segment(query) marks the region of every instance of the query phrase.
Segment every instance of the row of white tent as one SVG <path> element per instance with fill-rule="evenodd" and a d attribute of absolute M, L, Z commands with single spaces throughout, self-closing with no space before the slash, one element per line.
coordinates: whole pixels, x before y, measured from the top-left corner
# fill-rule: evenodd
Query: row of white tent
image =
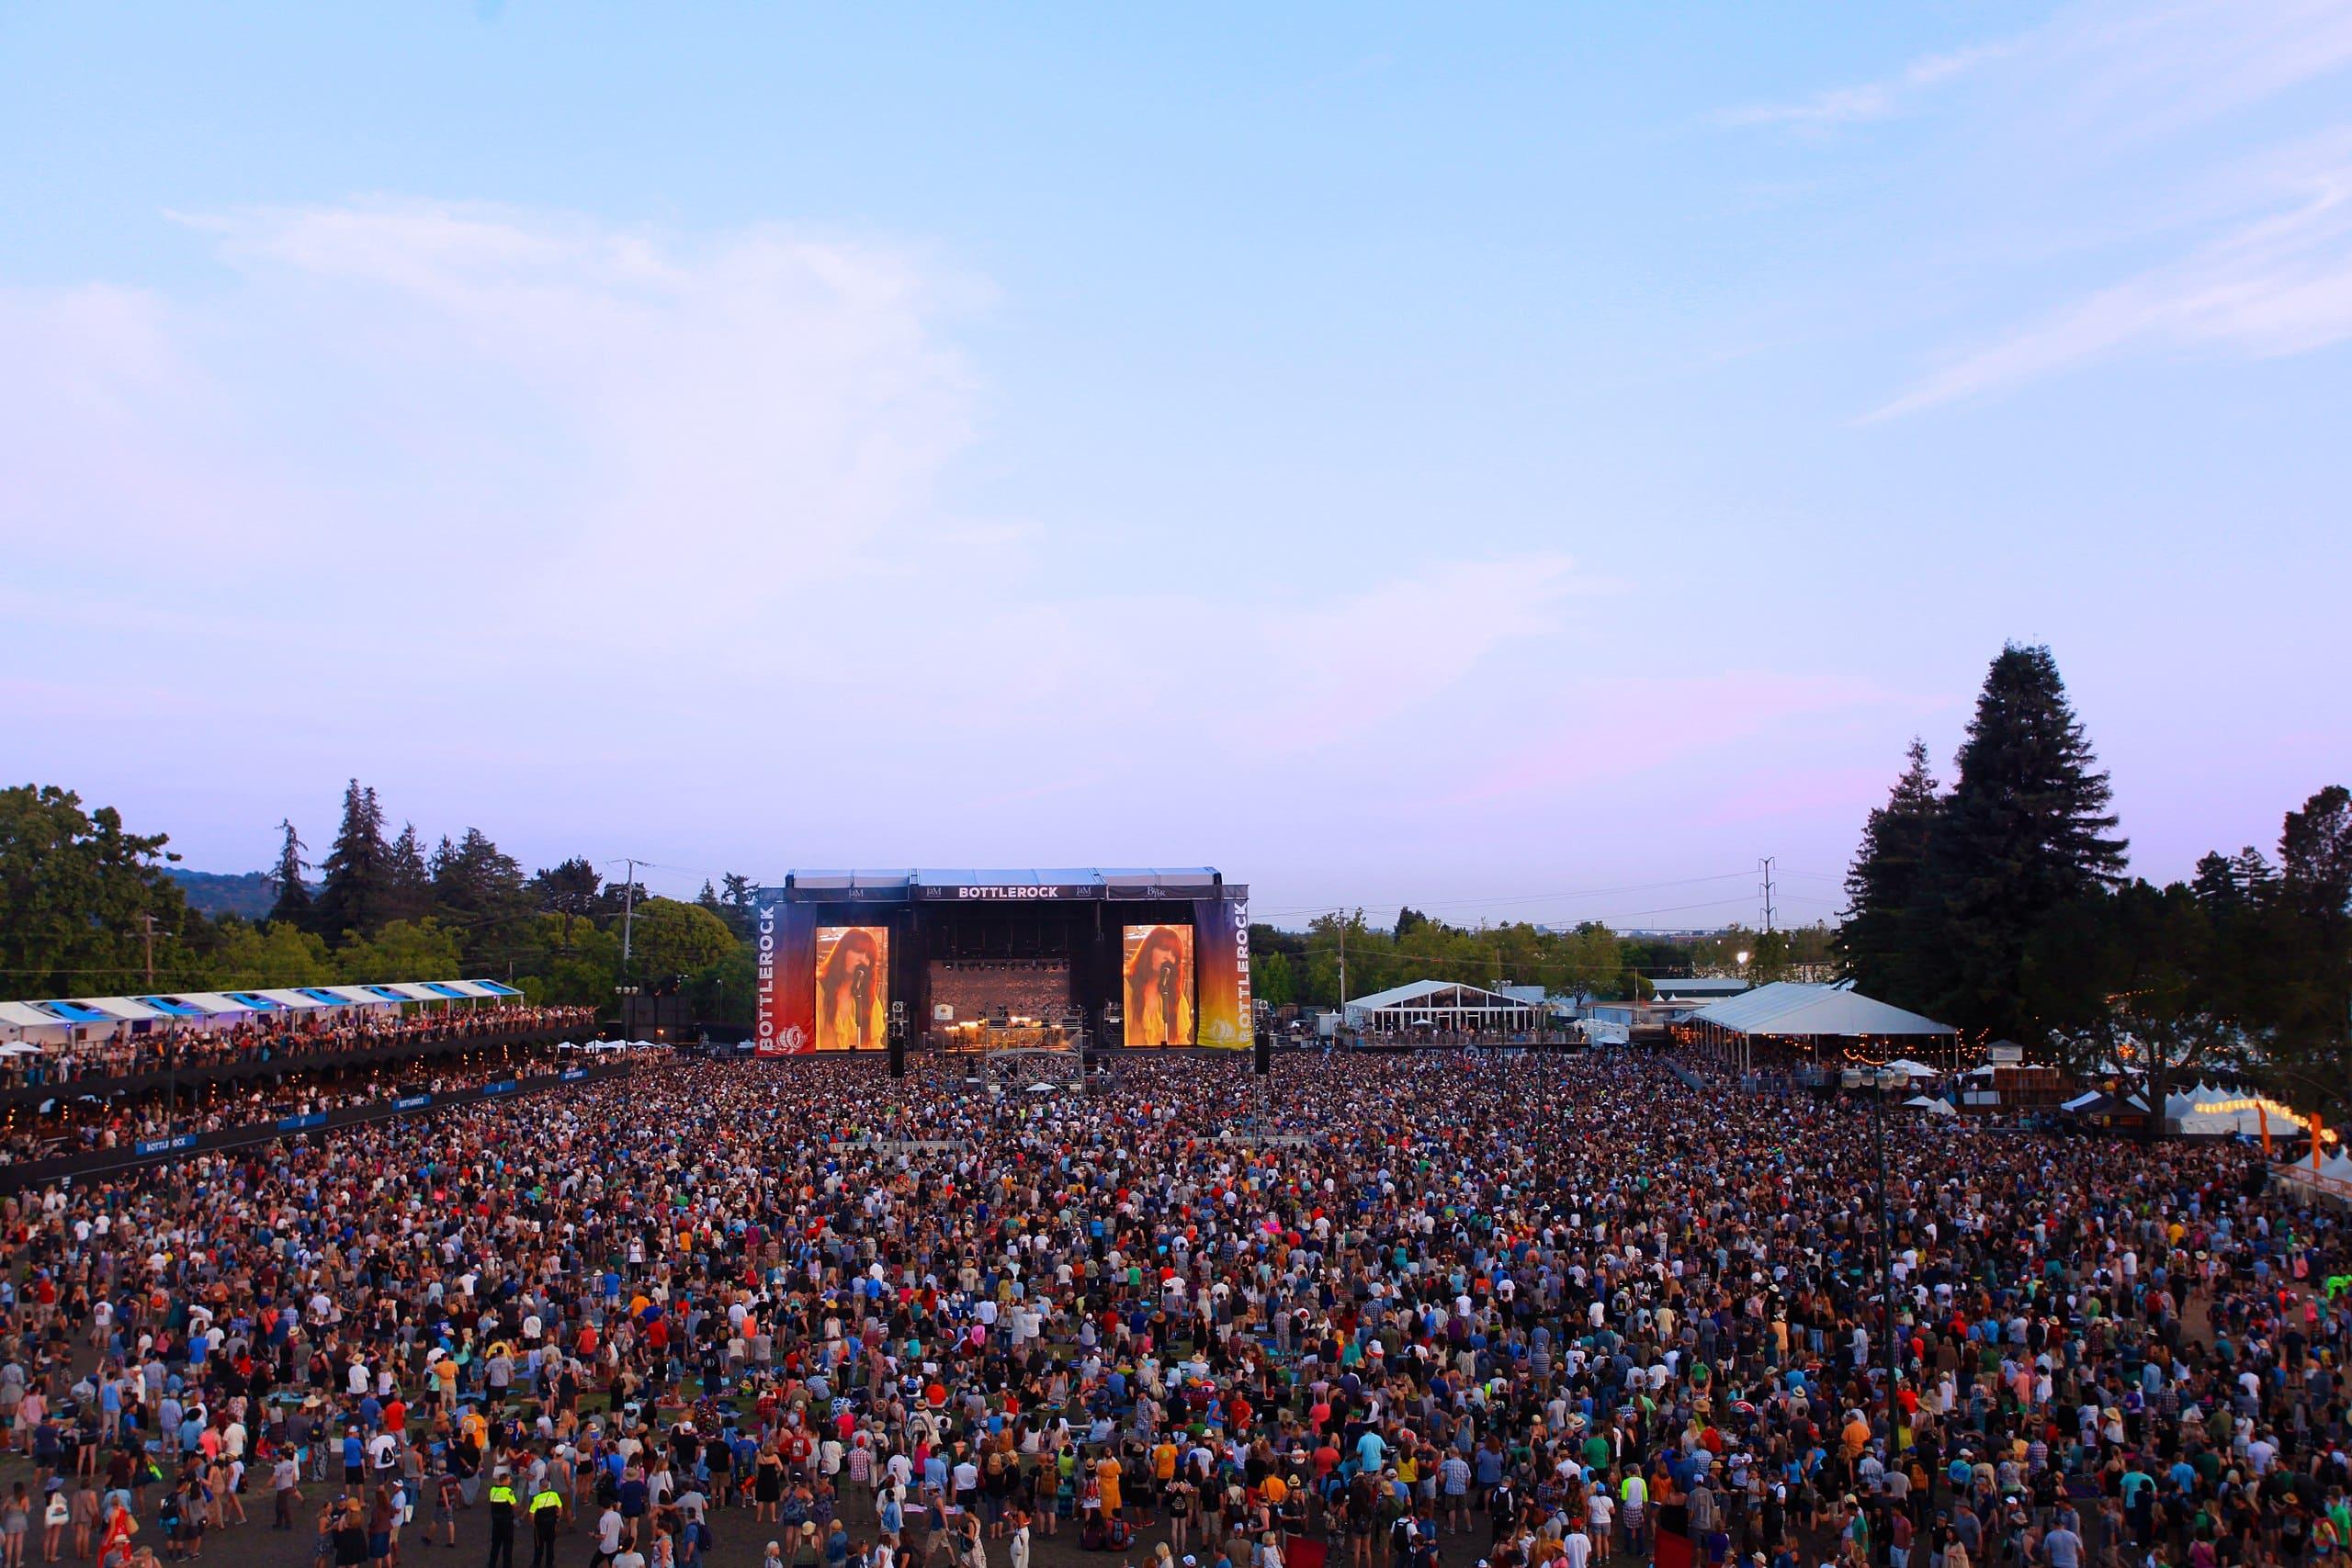
<path fill-rule="evenodd" d="M 207 1032 L 233 1028 L 265 1019 L 316 1015 L 335 1010 L 377 1010 L 510 1000 L 523 996 L 517 988 L 496 981 L 480 979 L 267 988 L 264 989 L 0 1002 L 0 1041 L 47 1045 L 164 1028 Z"/>
<path fill-rule="evenodd" d="M 2165 1118 L 2168 1130 L 2188 1136 L 2294 1136 L 2309 1132 L 2308 1117 L 2285 1104 L 2248 1090 L 2200 1082 L 2190 1089 L 2169 1091 L 2165 1098 Z M 2107 1098 L 2095 1089 L 2064 1102 L 2060 1109 L 2077 1111 Z M 2133 1111 L 2144 1111 L 2147 1102 L 2143 1094 L 2132 1094 L 2125 1100 Z"/>

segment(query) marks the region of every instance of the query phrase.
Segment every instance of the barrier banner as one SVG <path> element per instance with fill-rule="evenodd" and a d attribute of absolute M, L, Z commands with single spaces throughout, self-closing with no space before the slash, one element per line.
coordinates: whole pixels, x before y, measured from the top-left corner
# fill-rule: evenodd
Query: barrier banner
<path fill-rule="evenodd" d="M 1248 898 L 1229 897 L 1194 901 L 1194 919 L 1198 933 L 1197 1043 L 1202 1046 L 1227 1049 L 1249 1049 L 1254 1041 L 1254 1016 L 1250 969 Z"/>
<path fill-rule="evenodd" d="M 141 1155 L 159 1154 L 194 1148 L 197 1145 L 200 1134 L 190 1133 L 167 1137 L 136 1141 L 133 1145 L 134 1153 Z"/>
<path fill-rule="evenodd" d="M 281 1118 L 276 1124 L 278 1130 L 289 1132 L 324 1126 L 328 1121 L 327 1112 L 321 1111 Z"/>
<path fill-rule="evenodd" d="M 514 1094 L 517 1090 L 518 1083 L 514 1080 L 504 1080 L 485 1085 L 481 1091 L 485 1098 L 504 1095 Z"/>

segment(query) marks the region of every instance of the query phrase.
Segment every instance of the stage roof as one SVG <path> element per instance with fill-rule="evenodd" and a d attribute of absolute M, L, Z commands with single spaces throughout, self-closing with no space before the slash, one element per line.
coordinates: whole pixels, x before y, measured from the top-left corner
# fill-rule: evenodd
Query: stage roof
<path fill-rule="evenodd" d="M 895 902 L 1023 899 L 1120 900 L 1170 897 L 1243 897 L 1247 887 L 1225 883 L 1215 867 L 1182 868 L 921 868 L 885 871 L 815 870 L 791 872 L 781 888 L 763 889 L 763 894 L 793 902 L 862 901 Z"/>

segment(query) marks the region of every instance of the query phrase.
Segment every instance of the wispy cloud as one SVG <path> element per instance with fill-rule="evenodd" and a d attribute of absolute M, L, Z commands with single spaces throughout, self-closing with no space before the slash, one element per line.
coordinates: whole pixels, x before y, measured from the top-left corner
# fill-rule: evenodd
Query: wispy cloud
<path fill-rule="evenodd" d="M 1814 131 L 1889 118 L 1907 110 L 1921 95 L 1965 75 L 2012 52 L 2014 44 L 1993 42 L 1923 57 L 1892 75 L 1875 81 L 1826 90 L 1794 102 L 1733 107 L 1718 113 L 1719 122 L 1736 126 L 1782 126 Z"/>
<path fill-rule="evenodd" d="M 2132 352 L 2213 352 L 2254 357 L 2301 354 L 2352 339 L 2352 148 L 2339 148 L 2330 162 L 2266 180 L 2273 193 L 2273 207 L 2184 256 L 2107 287 L 1950 364 L 1868 416 L 1882 421 L 1987 394 L 2089 363 Z"/>
<path fill-rule="evenodd" d="M 942 497 L 980 423 L 987 385 L 956 344 L 955 322 L 989 291 L 908 247 L 763 228 L 698 234 L 633 229 L 560 215 L 405 199 L 180 216 L 232 269 L 229 286 L 179 295 L 104 288 L 0 294 L 0 529 L 46 655 L 0 694 L 0 715 L 72 707 L 72 693 L 160 682 L 170 694 L 157 733 L 295 724 L 331 769 L 358 765 L 379 709 L 452 710 L 494 690 L 514 744 L 574 763 L 635 755 L 614 715 L 645 716 L 725 745 L 748 799 L 780 779 L 859 777 L 854 801 L 824 785 L 826 809 L 901 818 L 933 803 L 944 749 L 972 758 L 1052 753 L 1069 766 L 1005 769 L 989 809 L 1048 819 L 1088 793 L 1176 796 L 1203 754 L 1270 765 L 1386 732 L 1464 686 L 1510 645 L 1536 671 L 1557 660 L 1565 600 L 1601 590 L 1566 557 L 1433 547 L 1300 592 L 1112 518 L 1087 518 L 1091 545 L 1122 557 L 1086 582 L 1053 570 L 1069 539 L 1038 520 L 966 515 Z M 108 590 L 109 637 L 63 657 L 92 555 L 139 564 Z M 220 638 L 219 605 L 233 603 L 236 657 L 198 675 L 172 649 Z"/>
<path fill-rule="evenodd" d="M 2004 41 L 1925 58 L 1879 81 L 1724 114 L 1726 123 L 1820 131 L 1931 111 L 1944 132 L 1910 174 L 1931 233 L 2032 235 L 1994 264 L 2076 267 L 2101 250 L 2138 252 L 2131 270 L 2053 285 L 2022 272 L 2000 278 L 2006 295 L 2065 301 L 2022 323 L 2012 310 L 1862 419 L 1883 421 L 2001 390 L 2077 366 L 2136 352 L 2211 353 L 2252 357 L 2305 353 L 2352 337 L 2352 155 L 2340 109 L 2298 92 L 2352 68 L 2352 0 L 2080 0 Z M 1980 238 L 1969 270 L 1996 282 Z M 2150 260 L 2151 246 L 2170 246 L 2171 255 Z"/>

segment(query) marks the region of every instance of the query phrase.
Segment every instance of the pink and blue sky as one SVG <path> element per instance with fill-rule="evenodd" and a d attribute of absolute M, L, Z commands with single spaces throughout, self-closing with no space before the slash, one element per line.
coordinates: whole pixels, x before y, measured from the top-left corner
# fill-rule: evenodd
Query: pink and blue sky
<path fill-rule="evenodd" d="M 2 774 L 74 785 L 218 871 L 261 866 L 289 814 L 322 852 L 344 779 L 356 773 L 429 835 L 479 823 L 529 863 L 638 854 L 660 890 L 801 865 L 1219 863 L 1277 914 L 1344 902 L 1479 916 L 1696 926 L 1754 915 L 1753 862 L 1778 856 L 1784 919 L 1826 916 L 1860 824 L 1919 732 L 1946 766 L 1984 664 L 2006 637 L 2049 641 L 2114 779 L 2139 872 L 2174 877 L 2207 847 L 2272 842 L 2281 810 L 2352 773 L 2342 598 L 2352 555 L 2352 2 L 2016 3 L 1899 6 L 1034 7 L 39 6 L 0 10 L 0 608 Z"/>

